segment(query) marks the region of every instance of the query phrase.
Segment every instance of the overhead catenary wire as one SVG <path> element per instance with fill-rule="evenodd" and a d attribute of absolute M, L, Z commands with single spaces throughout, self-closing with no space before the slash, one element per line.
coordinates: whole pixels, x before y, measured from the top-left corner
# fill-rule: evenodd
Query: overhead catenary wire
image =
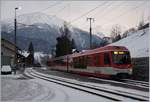
<path fill-rule="evenodd" d="M 127 13 L 133 9 L 136 9 L 142 6 L 141 5 L 143 5 L 144 3 L 141 4 L 137 6 L 132 8 L 132 9 L 129 9 L 129 10 L 125 10 L 125 11 L 123 11 L 123 13 L 120 11 L 123 14 L 117 17 L 114 17 L 116 20 L 119 20 L 120 19 L 120 16 L 122 16 L 125 13 L 127 12 Z M 107 14 L 105 15 L 104 14 L 102 15 L 103 16 L 103 18 L 109 13 L 107 12 Z M 110 20 L 110 22 L 114 22 L 113 18 L 112 20 Z M 120 8 L 122 5 L 119 4 L 117 7 L 119 6 Z M 87 27 L 88 25 L 85 26 L 81 28 L 84 28 Z M 82 23 L 82 25 L 86 24 L 86 22 L 85 23 Z M 111 13 L 114 9 L 111 10 Z M 105 9 L 104 11 L 108 11 Z M 123 6 L 125 6 L 123 5 Z M 121 2 L 122 3 L 122 2 Z M 127 5 L 128 6 L 128 5 Z M 95 14 L 96 15 L 96 14 Z M 98 14 L 97 14 L 98 15 Z M 93 16 L 92 16 L 93 17 Z M 97 18 L 97 17 L 96 17 Z"/>
<path fill-rule="evenodd" d="M 108 6 L 107 4 L 105 8 L 104 9 L 103 7 L 101 12 L 99 11 L 92 15 L 93 16 L 99 15 L 102 16 L 101 14 L 104 14 L 102 15 L 107 14 L 109 13 L 105 11 L 108 11 L 109 9 L 114 10 L 110 7 L 113 6 L 112 2 L 109 2 Z"/>
<path fill-rule="evenodd" d="M 56 16 L 61 13 L 65 8 L 66 10 L 66 6 L 65 6 L 62 8 L 53 15 Z"/>
<path fill-rule="evenodd" d="M 74 19 L 73 20 L 75 21 L 70 21 L 70 23 L 76 22 L 77 21 L 83 17 L 94 11 L 100 7 L 97 7 L 103 4 L 101 4 L 96 7 L 92 9 L 80 16 Z M 111 21 L 110 22 L 106 24 L 103 25 L 106 25 L 120 19 L 120 17 L 115 17 L 107 20 Z M 58 2 L 57 2 L 50 6 L 54 7 L 61 3 L 60 1 Z M 64 8 L 65 10 L 65 8 L 64 6 L 62 10 L 61 8 L 59 13 L 58 11 L 55 15 L 56 15 L 63 11 Z M 45 8 L 45 10 L 47 10 L 51 8 L 52 7 L 49 7 Z M 86 20 L 85 23 L 81 24 L 82 25 L 86 24 Z M 111 19 L 115 19 L 116 20 L 111 20 Z M 123 13 L 121 16 L 124 15 Z M 104 16 L 106 16 L 105 14 Z M 44 9 L 43 8 L 43 10 L 44 10 Z M 112 10 L 113 10 L 113 9 L 112 8 Z M 128 12 L 128 11 L 127 10 L 127 12 Z M 121 13 L 122 13 L 122 12 L 121 11 Z M 120 16 L 120 15 L 119 14 L 119 16 Z M 87 24 L 87 26 L 88 26 L 88 25 Z"/>
<path fill-rule="evenodd" d="M 112 3 L 110 2 L 105 2 L 103 6 L 101 8 L 102 12 L 98 11 L 99 12 L 94 13 L 96 14 L 91 15 L 91 17 L 95 17 L 95 16 L 100 14 L 98 13 L 101 12 L 99 13 L 103 15 L 100 15 L 101 17 L 106 15 L 108 14 L 108 12 L 105 11 L 108 11 L 110 8 L 111 10 L 109 13 L 111 12 L 115 9 L 112 9 L 111 6 L 113 6 L 115 4 L 112 5 Z M 116 6 L 116 8 L 117 8 L 121 6 L 122 2 L 120 3 L 114 6 Z M 84 23 L 82 23 L 80 27 L 85 24 L 87 24 L 86 20 Z M 88 25 L 84 26 L 81 28 L 84 28 L 88 26 Z M 109 5 L 106 5 L 107 4 Z M 105 6 L 104 7 L 104 5 L 105 5 Z M 118 5 L 118 6 L 117 7 L 117 5 Z M 107 7 L 106 8 L 106 6 L 107 6 Z M 96 17 L 96 18 L 97 18 L 98 17 Z M 103 18 L 104 18 L 105 17 L 103 17 Z"/>
<path fill-rule="evenodd" d="M 57 2 L 53 4 L 48 7 L 41 10 L 38 12 L 42 12 L 47 10 L 53 7 L 57 6 L 57 5 L 62 3 L 62 1 L 57 1 Z"/>
<path fill-rule="evenodd" d="M 104 10 L 102 12 L 104 16 L 105 13 L 106 14 L 108 14 L 108 12 L 105 12 L 110 9 L 112 10 L 114 9 L 111 9 L 112 3 L 108 2 L 109 3 L 111 3 L 107 5 L 105 4 L 107 7 L 103 6 L 101 6 L 105 8 L 100 8 Z M 86 20 L 85 23 L 82 23 L 81 26 L 84 25 L 82 28 L 85 28 L 89 25 L 85 25 L 83 24 L 87 24 Z M 96 15 L 100 15 L 99 14 L 100 11 L 97 12 L 93 15 L 90 17 L 95 17 Z M 120 5 L 120 4 L 119 3 L 119 5 Z M 101 16 L 102 16 L 103 15 L 101 15 Z M 95 18 L 95 19 L 96 19 L 97 18 Z"/>
<path fill-rule="evenodd" d="M 119 3 L 117 2 L 119 4 L 114 4 L 110 3 L 103 11 L 101 15 L 100 13 L 100 16 L 99 16 L 94 19 L 100 18 L 104 18 L 104 20 L 106 16 L 107 18 L 107 15 L 111 15 L 109 14 L 114 13 L 115 10 L 119 10 L 119 12 L 122 12 L 124 10 L 120 9 L 120 8 L 124 6 L 125 4 L 126 6 L 126 2 L 124 1 L 120 1 Z M 99 13 L 95 13 L 94 16 L 97 15 L 99 15 Z M 94 29 L 97 27 L 92 28 Z M 100 25 L 102 24 L 97 24 Z M 113 10 L 112 8 L 113 6 Z M 114 6 L 115 6 L 115 7 L 114 8 Z M 107 8 L 107 9 L 106 10 L 106 8 Z M 86 27 L 86 26 L 85 25 L 85 27 Z"/>
<path fill-rule="evenodd" d="M 78 17 L 70 21 L 69 23 L 72 23 L 80 19 L 90 13 L 97 9 L 101 6 L 105 4 L 106 3 L 108 2 L 102 2 L 104 3 L 100 4 L 97 6 L 91 9 L 85 13 Z"/>
<path fill-rule="evenodd" d="M 134 10 L 135 10 L 142 7 L 141 5 L 145 4 L 145 2 L 143 3 L 138 5 L 124 12 L 123 12 L 119 15 L 118 16 L 111 19 L 107 19 L 108 22 L 112 22 L 111 23 L 107 23 L 102 25 L 107 25 L 112 23 L 117 20 L 120 20 L 121 16 L 123 16 L 129 13 L 132 13 L 129 11 Z"/>
<path fill-rule="evenodd" d="M 35 12 L 43 12 L 53 7 L 57 6 L 57 5 L 62 3 L 63 0 L 61 1 L 57 1 L 57 2 L 53 4 L 48 7 L 45 8 L 38 11 Z M 12 23 L 14 22 L 13 20 Z"/>
<path fill-rule="evenodd" d="M 108 7 L 105 7 L 105 6 L 108 6 L 106 5 L 108 2 L 105 2 L 101 8 L 101 9 L 104 9 L 103 11 Z M 80 24 L 81 26 L 80 27 L 83 25 L 84 27 L 83 28 L 85 27 L 85 24 L 87 24 L 86 20 L 82 24 Z M 94 16 L 93 15 L 91 17 L 94 17 L 97 13 L 94 14 Z M 87 27 L 88 25 L 86 25 Z M 111 5 L 111 4 L 110 4 Z M 104 5 L 105 5 L 105 6 Z M 98 11 L 99 12 L 99 11 Z"/>
<path fill-rule="evenodd" d="M 125 5 L 123 3 L 125 2 L 123 1 L 122 1 L 117 5 L 115 5 L 115 8 L 111 3 L 108 7 L 107 5 L 107 10 L 106 7 L 103 11 L 102 15 L 100 14 L 101 15 L 95 18 L 102 18 L 100 17 L 105 18 L 109 13 L 109 15 L 116 10 L 114 9 L 118 9 L 117 10 L 122 6 Z M 92 16 L 98 15 L 100 15 L 96 13 L 95 15 Z M 112 8 L 113 6 L 113 10 Z M 108 13 L 108 11 L 109 11 L 109 12 Z M 123 4 L 123 5 L 122 5 L 122 4 Z"/>
<path fill-rule="evenodd" d="M 115 21 L 120 20 L 121 16 L 125 15 L 132 12 L 129 11 L 135 10 L 139 8 L 144 7 L 142 6 L 146 3 L 145 2 L 143 3 L 141 5 L 141 3 L 138 5 L 133 7 L 133 8 L 123 11 L 125 12 L 120 12 L 122 13 L 118 16 L 108 20 L 108 19 L 106 20 L 110 22 L 108 23 L 104 24 L 100 24 L 104 26 L 105 25 L 107 25 L 113 23 Z M 84 28 L 88 26 L 88 25 L 85 26 L 81 28 Z"/>

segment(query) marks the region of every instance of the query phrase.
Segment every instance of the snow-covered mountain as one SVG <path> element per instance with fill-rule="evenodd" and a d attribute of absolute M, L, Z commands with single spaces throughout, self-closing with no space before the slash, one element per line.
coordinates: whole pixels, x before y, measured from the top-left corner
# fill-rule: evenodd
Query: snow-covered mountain
<path fill-rule="evenodd" d="M 120 40 L 114 43 L 110 44 L 111 45 L 126 46 L 129 50 L 131 54 L 131 57 L 148 57 L 149 55 L 149 35 L 150 31 L 149 33 L 149 28 L 147 28 L 145 29 L 136 31 L 129 34 L 129 36 L 127 36 L 127 37 Z"/>
<path fill-rule="evenodd" d="M 64 20 L 60 19 L 55 16 L 45 15 L 47 14 L 37 12 L 35 13 L 25 14 L 18 16 L 17 17 L 17 43 L 20 48 L 26 51 L 29 45 L 30 41 L 32 41 L 36 51 L 49 53 L 55 46 L 57 42 L 56 43 L 56 38 L 61 35 L 60 30 L 59 30 L 64 24 Z M 74 26 L 69 25 L 69 29 L 71 32 L 71 36 L 75 41 L 78 50 L 87 49 L 89 48 L 89 33 L 78 28 L 72 27 Z M 2 24 L 2 37 L 3 37 L 13 42 L 14 40 L 14 23 L 13 18 L 11 18 L 1 22 Z M 93 43 L 99 45 L 101 45 L 100 44 L 102 40 L 101 38 L 95 35 L 93 35 Z M 26 26 L 22 24 L 30 25 L 31 26 Z"/>
<path fill-rule="evenodd" d="M 25 27 L 26 26 L 22 25 L 23 24 L 30 25 L 42 24 L 46 24 L 50 25 L 54 27 L 57 26 L 57 29 L 59 25 L 59 27 L 63 26 L 64 20 L 61 19 L 56 17 L 57 16 L 50 16 L 43 13 L 37 12 L 33 13 L 25 14 L 17 16 L 18 29 L 19 28 Z M 10 18 L 4 21 L 2 21 L 2 26 L 3 24 L 2 28 L 8 28 L 7 31 L 9 31 L 9 32 L 13 30 L 14 28 L 14 19 L 12 18 Z M 40 25 L 38 26 L 40 29 Z M 22 23 L 22 24 L 18 24 L 21 23 Z M 9 27 L 6 27 L 7 26 Z"/>
<path fill-rule="evenodd" d="M 104 35 L 106 34 L 104 34 L 101 32 L 97 32 L 97 35 L 101 38 L 107 37 Z"/>

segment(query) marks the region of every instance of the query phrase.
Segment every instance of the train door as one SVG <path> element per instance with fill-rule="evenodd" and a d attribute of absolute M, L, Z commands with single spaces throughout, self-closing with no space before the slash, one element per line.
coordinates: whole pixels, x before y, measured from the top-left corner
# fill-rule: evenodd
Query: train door
<path fill-rule="evenodd" d="M 110 66 L 111 65 L 110 54 L 108 53 L 104 53 L 104 66 Z"/>
<path fill-rule="evenodd" d="M 93 59 L 94 63 L 94 66 L 98 67 L 100 64 L 100 55 L 99 54 L 95 54 L 94 57 L 94 61 Z"/>

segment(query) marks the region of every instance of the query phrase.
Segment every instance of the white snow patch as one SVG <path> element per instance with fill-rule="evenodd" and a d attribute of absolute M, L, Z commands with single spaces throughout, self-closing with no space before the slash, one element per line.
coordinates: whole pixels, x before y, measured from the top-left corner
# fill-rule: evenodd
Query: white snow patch
<path fill-rule="evenodd" d="M 2 101 L 11 101 L 15 102 L 17 101 L 22 102 L 20 101 L 25 101 L 29 102 L 34 101 L 34 102 L 41 101 L 44 99 L 51 98 L 54 96 L 53 91 L 49 88 L 44 86 L 39 83 L 35 82 L 31 80 L 22 80 L 18 79 L 20 75 L 11 75 L 7 76 L 2 76 L 1 79 L 1 89 L 2 87 L 1 93 L 1 97 Z"/>
<path fill-rule="evenodd" d="M 102 97 L 95 96 L 81 91 L 70 88 L 60 85 L 46 81 L 39 79 L 37 79 L 33 81 L 38 82 L 52 89 L 53 91 L 54 89 L 55 97 L 50 101 L 48 102 L 113 102 L 110 100 L 106 99 Z"/>
<path fill-rule="evenodd" d="M 134 32 L 127 37 L 120 40 L 114 43 L 110 44 L 111 45 L 124 46 L 128 48 L 131 53 L 131 57 L 148 57 L 149 55 L 149 29 L 147 28 L 148 29 L 141 30 Z"/>
<path fill-rule="evenodd" d="M 34 58 L 37 62 L 41 63 L 41 58 L 47 55 L 47 54 L 42 53 L 44 52 L 35 52 L 34 54 Z"/>
<path fill-rule="evenodd" d="M 26 57 L 28 57 L 29 53 L 26 51 L 22 51 L 22 53 L 21 54 Z"/>
<path fill-rule="evenodd" d="M 77 83 L 85 85 L 90 85 L 88 86 L 96 87 L 107 90 L 111 90 L 116 92 L 123 93 L 127 95 L 131 94 L 132 95 L 139 95 L 148 97 L 148 92 L 146 92 L 138 90 L 126 88 L 117 86 L 113 86 L 109 84 L 103 84 L 88 82 L 82 82 L 74 79 L 64 78 L 56 76 L 44 74 L 38 72 L 34 70 L 36 73 L 46 76 L 50 76 L 49 77 L 58 79 L 68 81 L 73 83 Z"/>
<path fill-rule="evenodd" d="M 1 97 L 2 101 L 21 102 L 23 101 L 28 102 L 65 102 L 110 102 L 112 101 L 105 98 L 101 97 L 100 97 L 93 95 L 87 93 L 60 85 L 50 82 L 35 78 L 36 79 L 21 80 L 17 78 L 21 75 L 17 75 L 15 78 L 14 75 L 8 75 L 10 76 L 5 76 L 1 77 L 2 81 L 2 86 Z"/>

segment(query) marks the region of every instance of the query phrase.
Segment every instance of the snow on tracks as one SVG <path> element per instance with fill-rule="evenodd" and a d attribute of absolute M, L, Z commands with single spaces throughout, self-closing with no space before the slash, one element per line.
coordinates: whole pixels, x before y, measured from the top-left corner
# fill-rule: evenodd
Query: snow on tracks
<path fill-rule="evenodd" d="M 137 96 L 133 95 L 129 94 L 131 95 L 120 93 L 119 93 L 113 90 L 109 90 L 100 88 L 95 88 L 91 86 L 84 84 L 78 83 L 76 82 L 63 80 L 61 77 L 61 79 L 57 77 L 58 78 L 55 78 L 51 76 L 47 76 L 43 74 L 36 72 L 32 70 L 31 74 L 32 76 L 37 77 L 41 79 L 45 80 L 59 84 L 61 84 L 61 85 L 69 87 L 82 91 L 95 95 L 107 98 L 108 99 L 115 101 L 123 100 L 124 101 L 130 100 L 130 101 L 132 100 L 133 101 L 137 100 L 135 101 L 139 100 L 137 101 L 147 101 L 147 97 L 144 98 L 144 97 Z"/>

